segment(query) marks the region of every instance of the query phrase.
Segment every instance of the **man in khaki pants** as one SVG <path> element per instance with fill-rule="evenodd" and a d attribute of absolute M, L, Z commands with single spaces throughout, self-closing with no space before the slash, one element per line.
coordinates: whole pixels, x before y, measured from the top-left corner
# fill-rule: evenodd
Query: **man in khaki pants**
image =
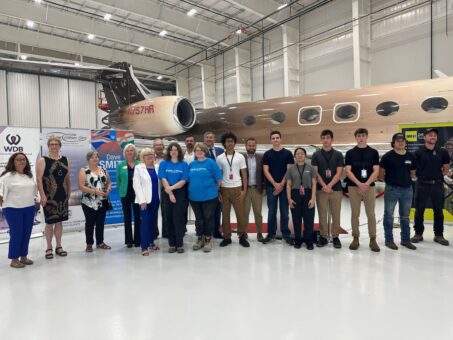
<path fill-rule="evenodd" d="M 339 239 L 341 208 L 342 192 L 341 177 L 343 173 L 344 161 L 342 153 L 332 148 L 333 134 L 332 130 L 323 130 L 320 137 L 322 145 L 322 149 L 317 151 L 313 154 L 311 163 L 315 168 L 318 174 L 317 179 L 317 192 L 316 199 L 319 218 L 320 233 L 320 237 L 317 243 L 317 247 L 325 247 L 328 243 L 329 230 L 328 221 L 329 211 L 332 216 L 332 230 L 333 246 L 338 249 L 342 247 L 341 243 Z"/>
<path fill-rule="evenodd" d="M 250 210 L 253 206 L 253 210 L 257 232 L 257 241 L 262 242 L 264 238 L 262 234 L 262 205 L 264 182 L 262 160 L 262 155 L 256 153 L 257 142 L 255 138 L 251 137 L 246 140 L 245 146 L 246 148 L 246 153 L 242 153 L 246 160 L 248 180 L 248 186 L 246 195 L 244 201 L 244 213 L 246 226 L 248 227 Z"/>
<path fill-rule="evenodd" d="M 358 249 L 360 232 L 359 227 L 359 221 L 361 206 L 361 202 L 363 199 L 368 222 L 368 229 L 370 240 L 370 247 L 372 251 L 379 253 L 380 249 L 376 241 L 376 229 L 375 206 L 376 195 L 374 183 L 378 177 L 379 173 L 379 156 L 378 151 L 372 148 L 367 145 L 368 131 L 363 128 L 359 128 L 354 133 L 357 144 L 354 148 L 346 152 L 345 161 L 345 170 L 347 177 L 348 189 L 351 208 L 351 220 L 353 240 L 349 247 L 352 251 Z"/>
<path fill-rule="evenodd" d="M 230 220 L 231 205 L 233 205 L 237 219 L 239 242 L 243 247 L 251 246 L 247 240 L 247 226 L 244 220 L 244 198 L 246 194 L 248 181 L 247 176 L 246 162 L 244 156 L 240 153 L 235 151 L 235 146 L 237 139 L 233 133 L 227 132 L 221 138 L 221 142 L 225 148 L 225 152 L 216 158 L 217 164 L 222 172 L 221 196 L 222 206 L 222 225 L 223 239 L 220 244 L 220 247 L 225 247 L 232 243 L 231 238 L 232 230 Z"/>

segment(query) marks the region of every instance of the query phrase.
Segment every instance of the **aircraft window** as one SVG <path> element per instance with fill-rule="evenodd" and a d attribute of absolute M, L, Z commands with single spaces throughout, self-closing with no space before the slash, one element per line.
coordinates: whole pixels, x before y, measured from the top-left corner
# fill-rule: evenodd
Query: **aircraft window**
<path fill-rule="evenodd" d="M 273 114 L 272 114 L 271 118 L 271 122 L 274 124 L 278 124 L 282 123 L 285 119 L 285 114 L 282 112 L 277 112 Z"/>
<path fill-rule="evenodd" d="M 376 111 L 379 115 L 384 116 L 390 116 L 396 114 L 399 110 L 399 105 L 395 102 L 391 101 L 387 101 L 389 102 L 384 102 L 380 104 L 376 107 Z"/>
<path fill-rule="evenodd" d="M 301 125 L 316 125 L 320 123 L 322 115 L 322 110 L 321 106 L 312 106 L 310 107 L 303 107 L 299 110 L 298 119 L 298 124 Z"/>
<path fill-rule="evenodd" d="M 426 99 L 421 105 L 422 109 L 426 112 L 431 113 L 436 113 L 440 112 L 444 110 L 448 107 L 448 102 L 445 98 L 439 97 L 433 97 Z"/>
<path fill-rule="evenodd" d="M 360 104 L 356 102 L 351 102 L 353 103 L 340 103 L 336 104 L 335 103 L 333 120 L 337 123 L 346 123 L 355 122 L 359 119 L 360 113 Z"/>
<path fill-rule="evenodd" d="M 256 117 L 251 115 L 244 117 L 243 120 L 244 125 L 248 127 L 254 125 L 256 122 Z"/>

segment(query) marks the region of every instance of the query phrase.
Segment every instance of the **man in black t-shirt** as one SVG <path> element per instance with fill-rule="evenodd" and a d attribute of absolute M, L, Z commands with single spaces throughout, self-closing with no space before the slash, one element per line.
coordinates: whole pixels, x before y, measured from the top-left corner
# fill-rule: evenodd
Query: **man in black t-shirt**
<path fill-rule="evenodd" d="M 294 159 L 291 152 L 281 146 L 282 139 L 280 131 L 271 131 L 270 137 L 273 148 L 265 152 L 262 159 L 263 169 L 263 173 L 266 179 L 266 188 L 268 211 L 268 235 L 263 239 L 263 244 L 269 243 L 275 239 L 277 227 L 277 208 L 278 202 L 280 207 L 280 227 L 282 236 L 288 244 L 293 245 L 294 243 L 291 237 L 290 231 L 288 227 L 289 215 L 289 207 L 286 192 L 286 182 L 285 175 L 288 168 L 294 164 Z"/>
<path fill-rule="evenodd" d="M 411 207 L 413 192 L 411 178 L 415 178 L 415 171 L 416 167 L 415 158 L 411 153 L 406 150 L 407 143 L 402 133 L 397 133 L 393 135 L 391 145 L 393 149 L 385 154 L 382 158 L 380 164 L 380 172 L 379 176 L 381 180 L 385 180 L 386 185 L 384 195 L 384 216 L 383 221 L 385 236 L 385 244 L 389 249 L 397 250 L 398 248 L 393 239 L 393 215 L 397 202 L 399 206 L 399 214 L 401 230 L 401 245 L 413 250 L 417 249 L 410 241 L 410 236 L 409 215 Z"/>
<path fill-rule="evenodd" d="M 357 146 L 347 152 L 345 158 L 345 170 L 347 177 L 348 190 L 351 207 L 351 223 L 353 240 L 349 247 L 352 251 L 358 249 L 360 232 L 359 227 L 359 219 L 362 201 L 364 202 L 368 223 L 368 229 L 370 240 L 370 247 L 372 251 L 379 252 L 380 249 L 376 241 L 376 229 L 375 206 L 376 195 L 375 194 L 375 181 L 379 174 L 379 155 L 377 151 L 367 145 L 368 133 L 367 129 L 359 128 L 353 133 L 357 142 Z"/>
<path fill-rule="evenodd" d="M 442 245 L 448 246 L 449 242 L 443 237 L 444 224 L 443 226 L 444 218 L 443 213 L 444 199 L 443 176 L 448 174 L 449 170 L 450 158 L 448 152 L 444 149 L 436 146 L 438 132 L 437 129 L 431 128 L 424 131 L 424 136 L 425 144 L 418 149 L 415 153 L 416 162 L 417 166 L 416 170 L 417 180 L 415 194 L 415 219 L 414 224 L 415 234 L 411 241 L 415 243 L 423 241 L 424 223 L 424 212 L 428 198 L 431 198 L 434 215 L 434 241 Z"/>
<path fill-rule="evenodd" d="M 332 147 L 333 133 L 331 130 L 323 130 L 320 137 L 322 145 L 322 149 L 315 152 L 312 157 L 311 163 L 315 168 L 318 174 L 317 179 L 317 193 L 316 198 L 319 221 L 320 236 L 316 246 L 322 247 L 328 244 L 329 231 L 328 224 L 328 216 L 330 211 L 332 218 L 332 232 L 333 244 L 335 248 L 341 248 L 341 243 L 339 239 L 341 208 L 342 192 L 341 179 L 343 172 L 344 162 L 343 155 Z"/>

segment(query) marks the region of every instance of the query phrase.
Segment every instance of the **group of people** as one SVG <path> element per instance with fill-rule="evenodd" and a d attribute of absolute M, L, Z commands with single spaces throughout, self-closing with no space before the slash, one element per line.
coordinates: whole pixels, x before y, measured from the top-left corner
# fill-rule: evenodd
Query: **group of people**
<path fill-rule="evenodd" d="M 339 239 L 341 206 L 344 189 L 341 182 L 345 178 L 351 210 L 352 241 L 348 249 L 357 250 L 360 244 L 359 216 L 363 200 L 367 219 L 370 250 L 379 252 L 380 248 L 376 240 L 375 183 L 378 179 L 386 182 L 384 197 L 384 217 L 385 247 L 398 250 L 393 238 L 394 209 L 398 202 L 401 231 L 401 245 L 413 250 L 417 247 L 413 244 L 423 241 L 425 207 L 430 197 L 434 214 L 434 241 L 442 245 L 449 245 L 443 234 L 443 176 L 449 173 L 450 156 L 446 150 L 436 146 L 438 131 L 432 128 L 424 132 L 424 145 L 414 154 L 407 151 L 407 143 L 402 133 L 393 134 L 391 148 L 380 160 L 378 152 L 367 144 L 368 130 L 361 128 L 355 131 L 356 146 L 343 154 L 333 148 L 334 133 L 330 130 L 323 130 L 320 135 L 322 147 L 312 155 L 311 164 L 307 160 L 307 151 L 299 146 L 292 153 L 282 146 L 282 134 L 274 130 L 270 134 L 271 148 L 262 155 L 257 152 L 257 141 L 249 137 L 245 142 L 246 153 L 236 152 L 237 137 L 231 131 L 222 135 L 221 140 L 224 149 L 214 146 L 216 136 L 211 132 L 205 132 L 203 143 L 196 143 L 193 135 L 185 138 L 186 151 L 176 142 L 170 143 L 165 151 L 162 140 L 156 139 L 152 148 L 144 148 L 139 152 L 132 143 L 124 147 L 124 161 L 118 163 L 116 171 L 117 185 L 124 215 L 125 244 L 128 248 L 141 247 L 141 255 L 146 256 L 160 248 L 154 243 L 159 234 L 158 211 L 162 214 L 162 236 L 169 239 L 168 253 L 183 253 L 189 204 L 194 213 L 197 240 L 192 249 L 210 252 L 213 247 L 213 238 L 221 238 L 220 248 L 232 244 L 231 207 L 236 213 L 238 242 L 244 247 L 249 247 L 248 237 L 249 213 L 253 209 L 258 241 L 267 244 L 275 241 L 277 230 L 277 211 L 280 210 L 280 227 L 282 238 L 290 245 L 300 249 L 304 242 L 308 250 L 329 245 L 329 236 L 335 248 L 343 247 Z M 71 190 L 70 165 L 67 158 L 60 154 L 61 140 L 53 137 L 47 141 L 49 153 L 37 163 L 35 183 L 28 158 L 21 152 L 13 154 L 0 177 L 0 205 L 10 227 L 9 257 L 13 268 L 21 268 L 34 263 L 27 256 L 35 209 L 34 199 L 38 192 L 45 217 L 46 259 L 53 259 L 54 253 L 52 242 L 55 236 L 55 254 L 60 257 L 68 255 L 61 245 L 62 223 L 69 217 L 68 204 Z M 104 225 L 106 213 L 112 207 L 108 196 L 113 188 L 108 172 L 99 165 L 99 154 L 91 150 L 86 156 L 87 166 L 79 171 L 78 182 L 82 195 L 81 201 L 85 219 L 86 252 L 91 253 L 95 242 L 98 249 L 112 249 L 104 241 Z M 409 217 L 415 181 L 415 235 L 410 239 Z M 268 214 L 267 236 L 262 236 L 262 198 L 267 198 Z M 316 206 L 319 219 L 319 236 L 313 233 Z M 288 228 L 290 209 L 294 227 L 294 239 Z M 329 215 L 333 218 L 329 226 Z"/>

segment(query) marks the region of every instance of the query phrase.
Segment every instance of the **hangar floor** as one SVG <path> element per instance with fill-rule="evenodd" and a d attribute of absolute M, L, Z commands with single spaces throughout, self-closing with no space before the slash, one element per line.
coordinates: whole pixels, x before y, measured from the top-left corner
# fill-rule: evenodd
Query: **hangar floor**
<path fill-rule="evenodd" d="M 0 245 L 0 338 L 8 340 L 39 339 L 121 339 L 246 340 L 344 339 L 348 340 L 399 339 L 421 339 L 452 340 L 453 324 L 451 320 L 453 269 L 453 246 L 444 247 L 432 242 L 432 229 L 428 224 L 424 242 L 414 252 L 403 248 L 395 251 L 383 247 L 382 223 L 378 223 L 378 240 L 382 249 L 380 253 L 372 253 L 367 246 L 366 227 L 362 227 L 362 244 L 358 251 L 350 251 L 347 247 L 351 239 L 349 235 L 342 235 L 343 249 L 337 250 L 330 246 L 310 252 L 305 249 L 297 250 L 285 245 L 280 241 L 267 245 L 258 244 L 251 234 L 251 248 L 241 248 L 235 238 L 232 246 L 220 249 L 217 242 L 212 253 L 193 252 L 190 248 L 195 239 L 192 225 L 186 238 L 186 254 L 168 254 L 166 240 L 159 239 L 160 251 L 147 258 L 141 256 L 137 248 L 124 248 L 122 228 L 106 229 L 106 241 L 113 247 L 111 251 L 96 250 L 91 254 L 84 253 L 84 233 L 64 234 L 64 244 L 69 253 L 67 258 L 44 259 L 45 242 L 43 238 L 33 239 L 30 245 L 30 258 L 36 261 L 33 266 L 19 270 L 8 267 L 6 244 Z M 453 242 L 453 228 L 447 226 L 445 235 Z M 395 229 L 395 240 L 399 242 L 399 232 Z"/>

